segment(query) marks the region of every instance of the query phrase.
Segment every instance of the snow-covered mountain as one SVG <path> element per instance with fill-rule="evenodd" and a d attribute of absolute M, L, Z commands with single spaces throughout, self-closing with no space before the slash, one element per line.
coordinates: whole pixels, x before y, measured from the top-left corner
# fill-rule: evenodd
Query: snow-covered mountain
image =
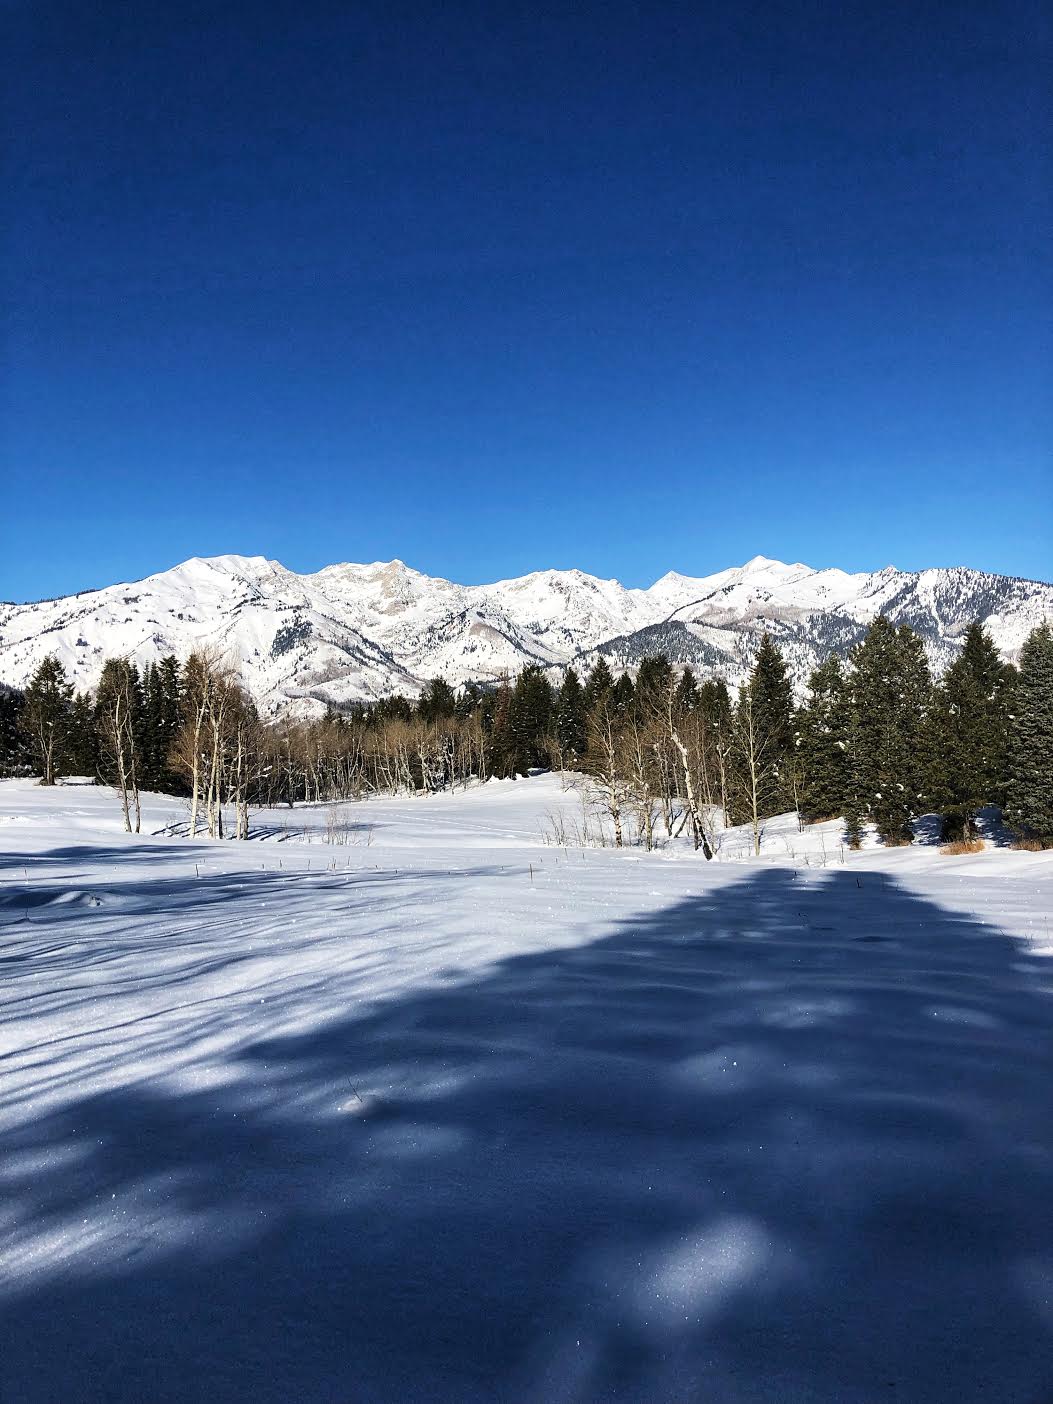
<path fill-rule="evenodd" d="M 879 612 L 920 631 L 939 670 L 954 657 L 966 624 L 983 618 L 1006 658 L 1014 658 L 1031 627 L 1053 616 L 1053 585 L 959 568 L 850 574 L 760 558 L 701 579 L 668 573 L 648 589 L 632 589 L 579 572 L 548 570 L 487 585 L 465 586 L 416 572 L 401 562 L 332 565 L 312 574 L 299 574 L 265 558 L 230 555 L 190 561 L 143 580 L 38 603 L 0 605 L 0 681 L 23 687 L 45 654 L 56 653 L 79 689 L 93 686 L 106 656 L 131 655 L 142 663 L 211 643 L 239 662 L 244 682 L 264 712 L 309 711 L 398 691 L 413 695 L 427 679 L 443 674 L 451 682 L 489 680 L 533 662 L 552 667 L 605 654 L 615 667 L 632 667 L 644 654 L 658 652 L 737 682 L 762 632 L 767 628 L 783 647 L 799 684 L 829 651 L 849 649 Z"/>

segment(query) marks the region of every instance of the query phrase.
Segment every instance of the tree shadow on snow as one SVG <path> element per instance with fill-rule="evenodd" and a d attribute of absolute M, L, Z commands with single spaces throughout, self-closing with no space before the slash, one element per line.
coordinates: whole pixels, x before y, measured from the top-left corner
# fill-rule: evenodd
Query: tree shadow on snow
<path fill-rule="evenodd" d="M 1047 1401 L 1053 1397 L 1053 1063 L 1049 969 L 1001 933 L 919 899 L 881 875 L 766 871 L 626 924 L 589 945 L 509 959 L 468 983 L 417 992 L 311 1033 L 258 1043 L 240 1058 L 240 1080 L 178 1092 L 145 1085 L 84 1099 L 7 1139 L 3 1233 L 27 1235 L 23 1269 L 1 1285 L 0 1394 L 5 1400 L 244 1400 L 831 1401 Z"/>

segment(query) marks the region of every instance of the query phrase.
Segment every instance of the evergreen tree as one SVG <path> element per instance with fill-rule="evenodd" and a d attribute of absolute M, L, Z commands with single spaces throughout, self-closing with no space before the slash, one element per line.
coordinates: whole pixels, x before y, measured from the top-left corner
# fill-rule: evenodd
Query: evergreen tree
<path fill-rule="evenodd" d="M 181 723 L 181 679 L 179 665 L 174 656 L 165 656 L 158 664 L 147 666 L 142 678 L 143 704 L 142 724 L 143 788 L 168 793 L 181 793 L 183 782 L 173 769 L 170 757 Z"/>
<path fill-rule="evenodd" d="M 748 679 L 741 687 L 732 725 L 732 803 L 735 814 L 750 819 L 756 832 L 759 822 L 794 807 L 792 692 L 783 655 L 766 632 L 762 638 L 754 666 Z"/>
<path fill-rule="evenodd" d="M 494 695 L 493 706 L 493 717 L 490 729 L 490 738 L 493 775 L 503 778 L 516 778 L 516 759 L 511 722 L 512 690 L 507 678 L 502 680 Z"/>
<path fill-rule="evenodd" d="M 454 689 L 440 676 L 425 687 L 418 702 L 417 712 L 420 719 L 429 722 L 451 719 L 456 714 L 457 701 Z"/>
<path fill-rule="evenodd" d="M 21 723 L 21 719 L 25 703 L 25 697 L 22 691 L 0 683 L 0 776 L 15 776 L 29 773 L 31 766 L 30 750 Z"/>
<path fill-rule="evenodd" d="M 99 770 L 99 751 L 94 702 L 88 692 L 76 693 L 72 701 L 66 755 L 67 766 L 71 774 L 96 778 Z"/>
<path fill-rule="evenodd" d="M 146 734 L 143 687 L 137 666 L 125 658 L 108 659 L 104 662 L 94 706 L 99 748 L 98 775 L 108 785 L 118 785 L 126 768 L 130 783 L 133 773 L 136 786 L 141 783 Z M 117 717 L 122 729 L 119 738 L 112 731 L 110 719 L 119 700 L 121 707 Z"/>
<path fill-rule="evenodd" d="M 885 617 L 878 616 L 853 655 L 851 757 L 860 816 L 870 814 L 884 843 L 895 844 L 912 842 L 911 820 L 924 810 L 930 766 L 926 753 L 927 713 L 933 688 L 921 638 L 905 624 L 898 629 Z"/>
<path fill-rule="evenodd" d="M 934 691 L 929 728 L 929 750 L 932 760 L 930 787 L 932 802 L 943 811 L 945 838 L 965 838 L 975 832 L 975 814 L 984 805 L 1003 803 L 1008 755 L 1008 694 L 1014 672 L 1003 664 L 991 637 L 980 623 L 973 623 L 967 631 L 963 650 Z"/>
<path fill-rule="evenodd" d="M 849 799 L 851 714 L 845 676 L 840 658 L 834 654 L 809 677 L 809 696 L 797 716 L 797 754 L 800 777 L 800 813 L 807 823 L 844 815 Z"/>
<path fill-rule="evenodd" d="M 1024 836 L 1053 842 L 1053 629 L 1048 622 L 1031 631 L 1021 650 L 1018 680 L 1014 691 L 1008 792 L 1006 810 L 1007 820 Z"/>
<path fill-rule="evenodd" d="M 484 691 L 477 683 L 469 681 L 463 685 L 456 701 L 456 716 L 461 720 L 467 720 L 479 709 L 484 697 Z"/>
<path fill-rule="evenodd" d="M 709 726 L 715 731 L 726 735 L 730 730 L 733 714 L 733 705 L 727 685 L 722 679 L 710 679 L 698 686 L 698 708 Z"/>
<path fill-rule="evenodd" d="M 548 761 L 547 743 L 553 720 L 553 700 L 552 689 L 540 667 L 532 664 L 522 670 L 517 678 L 510 703 L 509 730 L 511 749 L 510 763 L 514 773 L 526 774 L 530 768 L 546 765 Z"/>
<path fill-rule="evenodd" d="M 565 764 L 580 764 L 586 749 L 586 718 L 585 695 L 577 671 L 571 666 L 566 669 L 556 705 L 556 735 Z"/>
<path fill-rule="evenodd" d="M 673 670 L 668 658 L 661 654 L 644 657 L 637 671 L 634 693 L 634 705 L 638 717 L 645 720 L 656 712 L 661 712 L 666 708 L 667 696 L 673 680 Z"/>
<path fill-rule="evenodd" d="M 694 673 L 690 667 L 685 667 L 677 684 L 674 700 L 674 707 L 677 713 L 681 714 L 696 710 L 700 704 L 700 695 L 698 686 Z"/>
<path fill-rule="evenodd" d="M 635 701 L 635 689 L 633 680 L 629 673 L 625 672 L 620 675 L 609 692 L 610 707 L 613 715 L 619 718 L 625 718 L 632 712 Z"/>
<path fill-rule="evenodd" d="M 610 691 L 614 684 L 613 676 L 605 657 L 601 654 L 597 658 L 586 679 L 584 689 L 584 704 L 586 714 L 590 714 L 595 707 L 597 702 Z"/>
<path fill-rule="evenodd" d="M 55 656 L 50 655 L 41 661 L 25 693 L 25 700 L 20 719 L 24 734 L 29 744 L 37 772 L 43 785 L 54 785 L 59 775 L 65 772 L 72 704 L 73 686 L 67 679 L 64 667 Z"/>
<path fill-rule="evenodd" d="M 792 771 L 794 743 L 793 724 L 793 696 L 784 656 L 766 631 L 762 637 L 750 679 L 749 686 L 756 723 L 766 737 L 770 739 L 770 757 L 773 813 L 782 812 L 794 806 Z"/>

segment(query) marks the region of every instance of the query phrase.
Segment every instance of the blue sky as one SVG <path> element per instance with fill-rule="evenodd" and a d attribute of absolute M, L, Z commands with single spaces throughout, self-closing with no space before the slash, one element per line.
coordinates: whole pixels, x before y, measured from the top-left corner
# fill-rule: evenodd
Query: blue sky
<path fill-rule="evenodd" d="M 265 553 L 296 569 L 398 556 L 420 569 L 470 582 L 571 564 L 640 585 L 671 568 L 698 575 L 760 554 L 852 569 L 956 563 L 1053 579 L 1050 203 L 1050 22 L 1041 4 L 804 5 L 261 3 L 245 6 L 16 3 L 4 7 L 8 214 L 5 232 L 0 599 L 36 598 L 141 575 L 196 554 Z"/>

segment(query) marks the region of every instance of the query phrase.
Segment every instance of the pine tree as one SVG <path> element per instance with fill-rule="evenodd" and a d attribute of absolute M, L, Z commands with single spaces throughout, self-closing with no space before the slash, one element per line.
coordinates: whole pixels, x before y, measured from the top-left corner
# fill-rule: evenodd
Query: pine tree
<path fill-rule="evenodd" d="M 546 765 L 548 761 L 548 741 L 553 719 L 553 699 L 551 687 L 540 667 L 532 664 L 522 670 L 517 678 L 510 703 L 509 729 L 513 773 L 526 774 L 531 768 Z"/>
<path fill-rule="evenodd" d="M 516 759 L 511 724 L 512 689 L 506 677 L 499 685 L 494 695 L 493 716 L 490 732 L 490 740 L 493 775 L 503 778 L 516 778 Z"/>
<path fill-rule="evenodd" d="M 598 701 L 610 691 L 614 684 L 613 676 L 605 657 L 601 654 L 597 658 L 586 679 L 584 687 L 584 703 L 586 714 L 591 714 Z"/>
<path fill-rule="evenodd" d="M 26 737 L 21 724 L 21 719 L 25 703 L 25 697 L 22 691 L 0 683 L 0 776 L 16 776 L 28 773 L 31 768 L 30 754 Z"/>
<path fill-rule="evenodd" d="M 759 844 L 759 823 L 794 806 L 792 692 L 783 656 L 769 635 L 764 633 L 750 678 L 741 686 L 731 731 L 733 771 L 732 788 L 734 814 L 744 816 L 754 827 L 755 843 Z"/>
<path fill-rule="evenodd" d="M 849 755 L 851 716 L 845 676 L 839 655 L 833 654 L 813 672 L 808 682 L 809 696 L 797 715 L 796 747 L 800 777 L 800 813 L 807 823 L 844 815 L 849 796 L 850 784 Z"/>
<path fill-rule="evenodd" d="M 851 756 L 860 815 L 870 814 L 885 844 L 911 843 L 913 836 L 909 822 L 924 809 L 930 766 L 926 752 L 926 717 L 931 698 L 931 678 L 921 639 L 906 624 L 897 629 L 886 617 L 878 616 L 853 654 Z"/>
<path fill-rule="evenodd" d="M 457 701 L 455 691 L 444 678 L 440 677 L 435 679 L 425 687 L 418 702 L 417 712 L 420 719 L 429 722 L 446 720 L 456 715 Z"/>
<path fill-rule="evenodd" d="M 145 736 L 144 718 L 145 710 L 141 679 L 136 665 L 123 658 L 105 660 L 95 701 L 95 714 L 99 740 L 99 776 L 116 789 L 121 799 L 126 830 L 140 832 L 140 794 Z"/>
<path fill-rule="evenodd" d="M 579 765 L 586 749 L 586 713 L 584 691 L 577 673 L 572 666 L 566 669 L 556 705 L 556 734 L 565 765 Z"/>
<path fill-rule="evenodd" d="M 484 697 L 484 690 L 476 683 L 468 680 L 461 688 L 456 701 L 456 716 L 463 721 L 469 719 L 479 709 Z"/>
<path fill-rule="evenodd" d="M 793 807 L 792 765 L 794 744 L 793 729 L 793 694 L 784 656 L 766 631 L 762 637 L 749 683 L 756 723 L 765 736 L 770 738 L 770 755 L 773 813 L 782 812 Z"/>
<path fill-rule="evenodd" d="M 634 692 L 634 705 L 637 716 L 642 720 L 665 710 L 667 695 L 673 683 L 673 670 L 668 658 L 659 654 L 644 657 L 637 671 Z"/>
<path fill-rule="evenodd" d="M 967 629 L 963 651 L 935 689 L 929 720 L 929 750 L 932 760 L 930 787 L 932 802 L 944 812 L 944 838 L 965 838 L 975 832 L 975 814 L 983 806 L 1003 803 L 1008 753 L 1008 697 L 1014 672 L 1003 664 L 991 637 L 979 622 Z"/>
<path fill-rule="evenodd" d="M 30 747 L 42 785 L 54 785 L 59 775 L 65 772 L 72 704 L 73 686 L 67 679 L 64 667 L 53 654 L 42 660 L 25 692 L 25 701 L 21 716 L 21 724 Z"/>
<path fill-rule="evenodd" d="M 609 697 L 612 714 L 619 718 L 625 718 L 632 712 L 635 701 L 635 686 L 630 673 L 626 672 L 620 675 L 609 692 Z"/>
<path fill-rule="evenodd" d="M 66 753 L 66 763 L 71 774 L 96 778 L 99 770 L 99 750 L 94 703 L 88 692 L 76 693 L 72 701 Z"/>
<path fill-rule="evenodd" d="M 1021 650 L 1018 680 L 1014 692 L 1008 791 L 1006 813 L 1008 821 L 1023 836 L 1053 843 L 1053 628 L 1045 622 L 1030 633 Z"/>
<path fill-rule="evenodd" d="M 685 667 L 677 684 L 674 700 L 674 709 L 681 714 L 694 711 L 700 706 L 700 695 L 698 686 L 694 673 L 690 667 Z"/>

